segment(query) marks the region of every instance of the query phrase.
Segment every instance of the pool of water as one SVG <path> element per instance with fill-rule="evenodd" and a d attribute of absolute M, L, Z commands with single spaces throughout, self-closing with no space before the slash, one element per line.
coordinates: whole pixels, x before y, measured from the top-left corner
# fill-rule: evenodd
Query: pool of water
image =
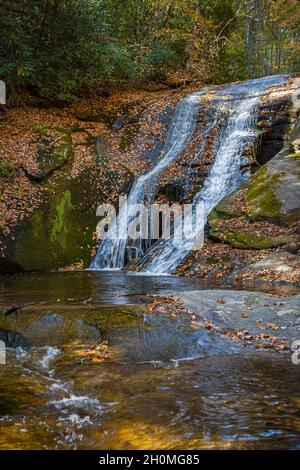
<path fill-rule="evenodd" d="M 195 288 L 229 287 L 221 284 L 215 286 L 174 276 L 138 276 L 115 272 L 105 273 L 77 272 L 6 277 L 0 278 L 0 305 L 2 310 L 13 304 L 26 304 L 25 308 L 11 315 L 0 314 L 0 330 L 8 335 L 9 346 L 6 365 L 0 365 L 0 449 L 288 449 L 300 448 L 300 393 L 299 368 L 291 363 L 290 355 L 260 351 L 253 353 L 228 339 L 220 337 L 191 323 L 185 316 L 151 312 L 147 307 L 146 293 L 172 293 Z M 250 289 L 254 290 L 256 286 L 230 286 Z M 277 292 L 287 294 L 287 288 L 278 288 Z"/>
<path fill-rule="evenodd" d="M 131 273 L 127 273 L 120 271 L 104 271 L 100 272 L 86 271 L 78 271 L 76 272 L 55 272 L 43 274 L 39 273 L 11 276 L 0 276 L 0 303 L 6 303 L 10 304 L 19 303 L 39 302 L 43 301 L 48 302 L 59 301 L 63 302 L 90 300 L 98 304 L 130 304 L 143 303 L 145 294 L 170 294 L 188 290 L 214 288 L 258 290 L 281 293 L 287 295 L 300 292 L 300 287 L 287 286 L 283 285 L 276 287 L 260 283 L 252 283 L 226 282 L 218 280 L 211 280 L 207 281 L 195 278 L 188 278 L 171 275 L 147 275 Z"/>

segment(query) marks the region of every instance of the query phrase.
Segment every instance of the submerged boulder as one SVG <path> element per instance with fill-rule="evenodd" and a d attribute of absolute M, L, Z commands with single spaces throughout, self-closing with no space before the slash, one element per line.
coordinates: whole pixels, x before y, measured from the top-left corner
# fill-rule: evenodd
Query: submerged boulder
<path fill-rule="evenodd" d="M 6 347 L 11 348 L 21 347 L 26 348 L 32 345 L 41 347 L 48 346 L 54 347 L 76 341 L 80 344 L 92 345 L 101 343 L 102 336 L 98 325 L 90 322 L 83 318 L 70 318 L 65 314 L 60 315 L 56 314 L 39 312 L 37 311 L 33 313 L 27 311 L 27 316 L 21 316 L 14 319 L 1 317 L 1 323 L 5 328 L 0 328 L 0 340 L 5 342 Z"/>

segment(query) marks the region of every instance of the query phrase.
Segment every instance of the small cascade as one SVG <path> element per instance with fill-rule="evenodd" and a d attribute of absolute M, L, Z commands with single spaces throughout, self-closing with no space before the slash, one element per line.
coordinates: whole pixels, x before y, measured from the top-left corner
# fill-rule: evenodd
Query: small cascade
<path fill-rule="evenodd" d="M 134 240 L 134 244 L 129 244 L 127 237 L 127 228 L 129 224 L 136 215 L 136 211 L 133 206 L 139 203 L 146 203 L 150 205 L 153 199 L 157 180 L 161 172 L 181 153 L 188 143 L 195 130 L 197 116 L 199 108 L 200 97 L 206 90 L 200 92 L 196 92 L 189 95 L 180 101 L 177 105 L 175 109 L 172 121 L 164 147 L 162 157 L 148 172 L 144 174 L 135 181 L 128 197 L 127 204 L 127 209 L 121 207 L 115 222 L 117 229 L 117 236 L 110 236 L 114 231 L 113 226 L 108 232 L 108 237 L 103 240 L 94 259 L 91 264 L 90 269 L 100 270 L 105 269 L 119 269 L 123 268 L 126 262 L 136 255 L 141 256 L 150 246 L 149 242 L 141 239 Z"/>
<path fill-rule="evenodd" d="M 216 146 L 216 156 L 210 172 L 202 187 L 193 200 L 194 205 L 201 203 L 203 208 L 203 216 L 200 220 L 196 220 L 196 225 L 194 229 L 195 237 L 179 240 L 173 239 L 163 240 L 153 247 L 139 263 L 142 272 L 155 273 L 172 273 L 192 249 L 197 241 L 197 234 L 203 232 L 209 213 L 223 198 L 238 188 L 243 180 L 240 168 L 242 161 L 242 157 L 245 146 L 255 142 L 258 132 L 256 124 L 257 118 L 257 110 L 260 99 L 270 87 L 281 84 L 285 78 L 284 76 L 269 76 L 261 79 L 251 80 L 238 84 L 233 84 L 222 89 L 217 92 L 215 98 L 219 103 L 219 107 L 226 107 L 228 115 L 227 122 L 223 131 L 219 134 Z"/>
<path fill-rule="evenodd" d="M 90 269 L 100 270 L 105 269 L 122 269 L 131 258 L 140 257 L 136 270 L 152 273 L 172 273 L 197 242 L 197 235 L 203 232 L 209 214 L 219 201 L 239 187 L 243 180 L 241 169 L 243 153 L 247 146 L 255 143 L 259 134 L 256 124 L 260 99 L 270 87 L 281 85 L 287 76 L 271 76 L 259 79 L 236 83 L 223 87 L 206 88 L 187 96 L 177 104 L 161 158 L 150 170 L 135 181 L 128 197 L 127 208 L 121 208 L 113 226 L 109 230 L 107 236 L 102 242 L 91 264 Z M 152 241 L 139 238 L 133 241 L 127 239 L 127 230 L 129 225 L 136 216 L 135 204 L 144 203 L 150 205 L 154 199 L 159 177 L 163 169 L 172 163 L 193 139 L 201 101 L 207 93 L 211 94 L 213 89 L 213 97 L 210 101 L 210 110 L 201 136 L 202 140 L 194 158 L 189 165 L 187 179 L 181 183 L 185 193 L 188 193 L 189 179 L 193 161 L 199 161 L 205 150 L 205 139 L 216 126 L 218 130 L 214 145 L 214 161 L 202 187 L 194 197 L 193 204 L 201 204 L 203 208 L 203 216 L 197 219 L 192 236 L 182 239 L 171 238 L 166 240 L 160 240 L 151 246 Z M 115 226 L 118 230 L 115 237 Z"/>

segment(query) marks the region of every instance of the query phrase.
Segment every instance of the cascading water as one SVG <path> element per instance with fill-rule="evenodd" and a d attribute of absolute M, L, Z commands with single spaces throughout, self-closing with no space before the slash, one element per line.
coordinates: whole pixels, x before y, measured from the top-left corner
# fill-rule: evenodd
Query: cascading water
<path fill-rule="evenodd" d="M 158 179 L 163 169 L 175 160 L 191 140 L 196 128 L 196 122 L 201 99 L 207 92 L 211 92 L 212 88 L 207 88 L 189 95 L 177 104 L 164 148 L 163 157 L 148 172 L 137 179 L 132 188 L 127 201 L 127 208 L 121 208 L 115 222 L 117 229 L 117 236 L 113 235 L 115 231 L 114 227 L 110 228 L 106 237 L 102 242 L 94 259 L 89 268 L 98 270 L 105 269 L 120 269 L 124 267 L 126 260 L 126 250 L 135 250 L 139 256 L 143 255 L 139 264 L 142 272 L 157 273 L 171 273 L 180 263 L 184 259 L 195 243 L 195 238 L 162 240 L 150 248 L 151 240 L 146 241 L 139 238 L 130 244 L 127 238 L 128 225 L 136 216 L 135 204 L 146 202 L 150 204 L 154 197 Z M 194 227 L 195 236 L 203 231 L 209 213 L 218 203 L 222 199 L 237 188 L 243 180 L 240 169 L 242 156 L 246 145 L 255 141 L 258 134 L 256 124 L 259 101 L 269 88 L 283 83 L 285 76 L 271 76 L 227 86 L 214 90 L 214 97 L 212 103 L 215 112 L 210 115 L 203 131 L 203 139 L 221 118 L 227 115 L 225 126 L 221 124 L 215 147 L 215 160 L 210 172 L 203 186 L 194 198 L 193 204 L 202 204 L 203 214 Z M 197 159 L 200 159 L 205 147 L 202 142 L 197 153 Z M 128 253 L 127 260 L 131 258 Z"/>
<path fill-rule="evenodd" d="M 126 250 L 128 249 L 137 251 L 139 255 L 143 254 L 144 250 L 148 248 L 147 243 L 143 244 L 143 240 L 139 238 L 134 241 L 134 245 L 129 245 L 127 237 L 127 229 L 129 224 L 136 215 L 136 210 L 134 206 L 139 203 L 144 203 L 146 198 L 149 205 L 151 202 L 151 195 L 154 194 L 156 182 L 162 170 L 170 164 L 187 145 L 195 130 L 197 113 L 198 113 L 200 97 L 206 90 L 190 94 L 178 103 L 175 109 L 172 121 L 163 151 L 163 156 L 157 163 L 148 173 L 144 174 L 135 181 L 128 197 L 127 203 L 127 207 L 121 207 L 115 222 L 115 227 L 117 227 L 117 235 L 112 236 L 114 230 L 113 226 L 108 232 L 108 236 L 102 242 L 95 257 L 92 262 L 90 268 L 98 270 L 105 269 L 120 269 L 124 267 L 126 258 Z"/>
<path fill-rule="evenodd" d="M 226 127 L 219 135 L 215 160 L 210 172 L 201 189 L 194 198 L 192 205 L 201 204 L 203 208 L 200 220 L 197 219 L 194 228 L 194 238 L 189 235 L 186 239 L 178 240 L 172 238 L 162 241 L 154 257 L 148 254 L 150 262 L 140 260 L 143 266 L 142 271 L 152 273 L 172 273 L 183 260 L 197 242 L 197 237 L 204 229 L 209 213 L 223 198 L 238 188 L 243 180 L 240 169 L 243 151 L 246 145 L 256 140 L 258 133 L 256 126 L 258 105 L 260 99 L 268 88 L 282 83 L 286 77 L 282 76 L 269 76 L 261 79 L 251 80 L 238 84 L 233 84 L 217 91 L 215 99 L 220 101 L 220 106 L 227 107 L 228 117 Z"/>

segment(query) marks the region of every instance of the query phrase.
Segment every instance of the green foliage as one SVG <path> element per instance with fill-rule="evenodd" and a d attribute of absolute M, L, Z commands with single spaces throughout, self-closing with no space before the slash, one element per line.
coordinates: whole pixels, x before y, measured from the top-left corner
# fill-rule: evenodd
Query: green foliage
<path fill-rule="evenodd" d="M 9 160 L 5 160 L 0 163 L 0 178 L 14 178 L 16 175 L 16 171 L 14 167 L 10 161 Z"/>
<path fill-rule="evenodd" d="M 165 78 L 170 73 L 181 71 L 204 82 L 235 80 L 270 73 L 295 71 L 299 65 L 299 4 L 297 0 L 239 0 L 127 0 L 17 0 L 2 0 L 0 7 L 0 76 L 6 83 L 10 102 L 17 102 L 24 98 L 24 92 L 52 101 L 65 102 L 71 101 L 82 95 L 83 91 L 106 85 Z"/>
<path fill-rule="evenodd" d="M 218 82 L 227 82 L 247 79 L 247 52 L 245 46 L 243 35 L 239 31 L 235 30 L 230 34 L 225 45 L 221 48 L 219 58 L 220 62 L 220 66 L 215 75 L 214 79 Z"/>
<path fill-rule="evenodd" d="M 50 129 L 51 128 L 47 125 L 40 124 L 42 125 L 37 125 L 33 126 L 34 130 L 37 132 L 40 137 L 46 137 L 48 134 Z"/>

